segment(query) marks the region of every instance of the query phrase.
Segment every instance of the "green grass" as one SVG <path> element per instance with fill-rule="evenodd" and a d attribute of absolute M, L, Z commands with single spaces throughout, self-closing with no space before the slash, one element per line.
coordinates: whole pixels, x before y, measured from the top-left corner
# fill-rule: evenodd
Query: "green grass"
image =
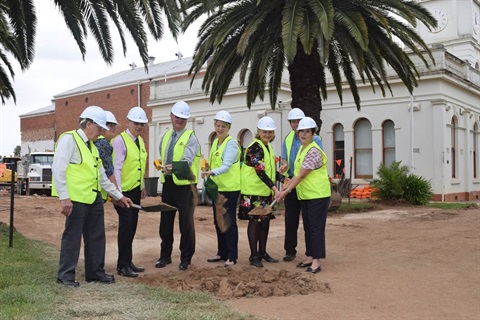
<path fill-rule="evenodd" d="M 343 198 L 342 202 L 340 206 L 340 207 L 335 210 L 332 211 L 332 213 L 342 213 L 340 214 L 349 213 L 362 212 L 371 211 L 377 209 L 378 207 L 375 203 L 369 202 L 357 202 L 351 201 L 349 205 L 348 203 L 348 199 Z"/>
<path fill-rule="evenodd" d="M 453 203 L 431 202 L 426 206 L 435 208 L 446 209 L 446 210 L 451 209 L 455 210 L 462 209 L 467 209 L 478 208 L 478 205 L 475 203 Z"/>
<path fill-rule="evenodd" d="M 15 232 L 13 242 L 13 248 L 9 248 L 9 228 L 5 225 L 0 225 L 0 319 L 67 319 L 71 318 L 88 319 L 98 318 L 105 319 L 252 319 L 250 315 L 243 315 L 232 311 L 219 301 L 209 294 L 197 292 L 181 293 L 171 291 L 161 287 L 150 287 L 139 283 L 107 285 L 81 282 L 81 288 L 71 288 L 62 286 L 55 283 L 58 264 L 58 251 L 54 248 L 43 243 L 30 240 Z"/>

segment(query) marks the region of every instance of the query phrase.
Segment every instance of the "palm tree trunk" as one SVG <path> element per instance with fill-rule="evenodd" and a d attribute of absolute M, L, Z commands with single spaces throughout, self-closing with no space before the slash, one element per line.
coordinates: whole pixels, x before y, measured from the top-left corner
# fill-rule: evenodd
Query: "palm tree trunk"
<path fill-rule="evenodd" d="M 320 63 L 320 58 L 317 50 L 313 49 L 311 55 L 305 54 L 302 44 L 298 40 L 297 47 L 297 53 L 292 63 L 288 67 L 290 79 L 292 102 L 291 104 L 292 108 L 299 108 L 304 111 L 305 115 L 313 118 L 316 122 L 318 127 L 318 131 L 320 131 L 322 122 L 320 118 L 320 114 L 322 109 L 322 102 L 320 94 L 320 87 L 322 74 L 323 70 Z"/>

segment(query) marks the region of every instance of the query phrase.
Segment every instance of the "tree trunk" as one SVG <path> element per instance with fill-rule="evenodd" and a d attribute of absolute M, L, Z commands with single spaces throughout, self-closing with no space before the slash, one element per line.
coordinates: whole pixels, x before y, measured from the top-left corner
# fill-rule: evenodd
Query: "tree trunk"
<path fill-rule="evenodd" d="M 311 54 L 305 54 L 302 44 L 298 40 L 297 47 L 297 53 L 292 63 L 288 67 L 290 79 L 292 102 L 291 104 L 292 108 L 299 108 L 304 111 L 305 115 L 314 119 L 318 127 L 318 131 L 320 131 L 322 122 L 320 118 L 320 114 L 322 109 L 322 102 L 320 94 L 320 81 L 322 74 L 322 68 L 320 62 L 320 58 L 317 50 L 313 49 Z M 316 48 L 316 43 L 313 47 Z"/>

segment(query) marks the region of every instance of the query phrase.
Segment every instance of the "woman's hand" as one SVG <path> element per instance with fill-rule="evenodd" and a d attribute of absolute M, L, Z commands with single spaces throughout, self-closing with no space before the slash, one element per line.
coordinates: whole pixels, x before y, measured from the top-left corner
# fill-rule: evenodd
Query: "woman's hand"
<path fill-rule="evenodd" d="M 284 189 L 286 190 L 283 190 L 276 195 L 275 198 L 277 201 L 278 202 L 279 202 L 285 199 L 285 198 L 290 191 L 289 189 Z"/>
<path fill-rule="evenodd" d="M 204 179 L 208 178 L 210 175 L 213 175 L 213 172 L 211 171 L 204 171 L 206 172 L 201 172 L 201 177 Z"/>

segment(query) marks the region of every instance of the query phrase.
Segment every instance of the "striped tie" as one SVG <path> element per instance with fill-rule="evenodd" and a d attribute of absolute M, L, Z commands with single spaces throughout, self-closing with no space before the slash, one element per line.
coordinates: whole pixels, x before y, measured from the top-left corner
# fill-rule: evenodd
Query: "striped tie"
<path fill-rule="evenodd" d="M 176 132 L 172 132 L 174 133 L 172 134 L 170 144 L 168 149 L 167 152 L 166 164 L 171 164 L 173 159 L 173 153 L 176 140 L 177 133 Z"/>

